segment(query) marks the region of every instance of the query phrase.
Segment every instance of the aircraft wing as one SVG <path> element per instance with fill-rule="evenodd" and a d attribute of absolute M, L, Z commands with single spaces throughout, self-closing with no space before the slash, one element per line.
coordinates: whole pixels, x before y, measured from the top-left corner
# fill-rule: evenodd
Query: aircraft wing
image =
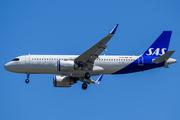
<path fill-rule="evenodd" d="M 107 45 L 106 45 L 107 43 L 112 37 L 115 33 L 116 30 L 118 26 L 118 23 L 107 36 L 100 41 L 85 52 L 76 58 L 75 60 L 78 64 L 78 62 L 80 63 L 87 64 L 88 68 L 91 70 L 92 70 L 92 66 L 94 62 L 95 59 L 98 58 L 98 57 L 102 52 L 106 50 Z"/>

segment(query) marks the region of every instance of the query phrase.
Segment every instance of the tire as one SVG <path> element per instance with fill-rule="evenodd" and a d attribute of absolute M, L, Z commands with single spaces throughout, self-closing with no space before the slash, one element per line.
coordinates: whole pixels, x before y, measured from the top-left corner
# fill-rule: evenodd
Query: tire
<path fill-rule="evenodd" d="M 85 83 L 82 84 L 82 89 L 85 90 L 86 90 L 88 85 Z"/>
<path fill-rule="evenodd" d="M 85 79 L 89 79 L 90 78 L 90 74 L 88 73 L 89 72 L 85 73 Z"/>
<path fill-rule="evenodd" d="M 29 79 L 27 79 L 26 78 L 25 83 L 29 83 Z"/>

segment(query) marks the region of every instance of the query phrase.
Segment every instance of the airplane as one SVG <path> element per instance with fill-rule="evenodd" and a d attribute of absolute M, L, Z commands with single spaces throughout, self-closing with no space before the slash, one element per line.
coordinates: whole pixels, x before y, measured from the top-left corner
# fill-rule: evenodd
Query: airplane
<path fill-rule="evenodd" d="M 124 74 L 142 71 L 160 67 L 168 68 L 168 65 L 176 63 L 176 59 L 170 58 L 175 51 L 176 50 L 172 50 L 168 51 L 169 44 L 172 32 L 173 31 L 163 31 L 162 33 L 148 49 L 142 54 L 138 56 L 118 55 L 99 55 L 104 51 L 106 51 L 108 41 L 112 38 L 116 31 L 118 24 L 117 24 L 106 37 L 105 37 L 89 49 L 80 55 L 25 55 L 14 58 L 13 60 L 4 65 L 4 69 L 11 72 L 19 73 L 23 73 L 27 74 L 27 78 L 24 82 L 29 83 L 29 78 L 30 74 L 57 74 L 53 78 L 53 83 L 54 87 L 69 87 L 78 81 L 83 82 L 82 87 L 83 90 L 86 90 L 88 85 L 86 84 L 100 84 L 101 81 L 104 74 Z M 95 82 L 90 76 L 100 76 Z"/>

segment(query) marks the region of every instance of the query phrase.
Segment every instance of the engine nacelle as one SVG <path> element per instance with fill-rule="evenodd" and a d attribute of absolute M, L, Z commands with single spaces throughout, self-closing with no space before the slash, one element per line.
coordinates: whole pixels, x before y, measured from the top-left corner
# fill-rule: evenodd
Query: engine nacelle
<path fill-rule="evenodd" d="M 68 71 L 73 70 L 79 67 L 78 66 L 78 65 L 75 64 L 74 61 L 70 61 L 58 60 L 57 63 L 57 70 L 60 71 Z"/>
<path fill-rule="evenodd" d="M 60 77 L 62 76 L 55 76 L 54 75 L 53 80 L 54 87 L 71 87 L 71 85 L 75 83 L 73 79 L 74 78 L 71 78 L 66 76 Z"/>

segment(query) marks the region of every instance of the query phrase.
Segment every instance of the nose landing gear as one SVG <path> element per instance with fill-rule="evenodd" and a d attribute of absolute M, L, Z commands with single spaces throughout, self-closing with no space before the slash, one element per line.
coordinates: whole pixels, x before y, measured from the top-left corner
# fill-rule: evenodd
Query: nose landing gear
<path fill-rule="evenodd" d="M 27 74 L 27 80 L 26 78 L 25 83 L 29 83 L 29 78 L 30 74 Z"/>

